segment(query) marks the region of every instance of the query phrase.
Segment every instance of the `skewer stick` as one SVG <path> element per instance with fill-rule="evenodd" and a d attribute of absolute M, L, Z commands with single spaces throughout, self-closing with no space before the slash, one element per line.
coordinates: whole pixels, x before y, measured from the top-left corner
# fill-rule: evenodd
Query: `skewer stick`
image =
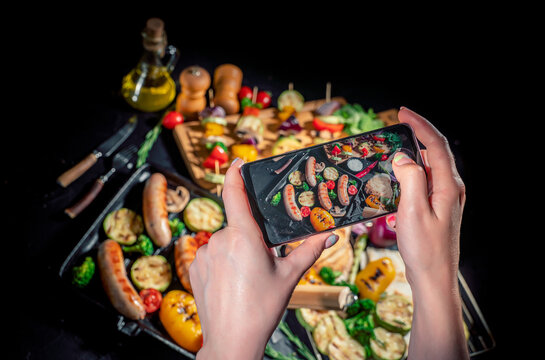
<path fill-rule="evenodd" d="M 293 90 L 293 82 L 289 82 L 288 86 L 288 90 L 291 90 L 289 91 Z"/>
<path fill-rule="evenodd" d="M 213 89 L 211 87 L 208 91 L 209 103 L 210 107 L 214 107 L 213 93 Z"/>
<path fill-rule="evenodd" d="M 331 82 L 327 82 L 326 87 L 326 103 L 330 102 L 331 96 Z"/>
<path fill-rule="evenodd" d="M 252 103 L 254 104 L 256 103 L 258 88 L 259 87 L 255 86 L 253 88 L 252 99 Z"/>
<path fill-rule="evenodd" d="M 215 174 L 218 175 L 219 175 L 219 161 L 217 160 L 215 160 Z M 216 192 L 219 197 L 221 193 L 221 186 L 220 184 L 216 184 Z"/>

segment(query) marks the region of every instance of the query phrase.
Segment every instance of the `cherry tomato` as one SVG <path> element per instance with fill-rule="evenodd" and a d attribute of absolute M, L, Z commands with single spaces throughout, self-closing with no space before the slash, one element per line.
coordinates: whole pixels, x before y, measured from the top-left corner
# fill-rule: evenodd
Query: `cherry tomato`
<path fill-rule="evenodd" d="M 259 91 L 257 94 L 256 99 L 256 103 L 261 104 L 262 104 L 262 108 L 266 108 L 270 106 L 272 101 L 270 92 L 264 91 Z"/>
<path fill-rule="evenodd" d="M 331 190 L 335 188 L 335 182 L 331 180 L 330 180 L 326 182 L 326 185 L 327 189 Z"/>
<path fill-rule="evenodd" d="M 212 234 L 211 232 L 204 231 L 200 231 L 196 233 L 195 237 L 194 237 L 197 242 L 198 246 L 199 247 L 204 246 L 202 245 L 207 244 Z"/>
<path fill-rule="evenodd" d="M 353 185 L 351 185 L 349 186 L 347 192 L 348 190 L 349 195 L 355 195 L 358 191 L 357 187 Z"/>
<path fill-rule="evenodd" d="M 308 217 L 310 215 L 311 211 L 309 207 L 307 206 L 303 206 L 300 211 L 301 211 L 301 215 L 304 217 Z"/>
<path fill-rule="evenodd" d="M 162 301 L 162 294 L 158 290 L 151 288 L 141 290 L 139 294 L 143 301 L 145 309 L 147 313 L 153 313 L 159 309 Z"/>
<path fill-rule="evenodd" d="M 164 117 L 162 121 L 163 126 L 168 129 L 174 129 L 175 126 L 184 122 L 184 119 L 182 114 L 176 111 L 169 111 Z"/>
<path fill-rule="evenodd" d="M 253 95 L 253 91 L 250 87 L 246 86 L 242 86 L 238 94 L 239 101 L 245 98 L 247 98 L 252 99 Z"/>
<path fill-rule="evenodd" d="M 387 160 L 388 159 L 388 155 L 384 154 L 382 155 L 381 156 L 380 160 L 383 161 Z"/>
<path fill-rule="evenodd" d="M 252 106 L 246 106 L 244 108 L 242 116 L 252 115 L 253 116 L 259 117 L 259 109 Z"/>

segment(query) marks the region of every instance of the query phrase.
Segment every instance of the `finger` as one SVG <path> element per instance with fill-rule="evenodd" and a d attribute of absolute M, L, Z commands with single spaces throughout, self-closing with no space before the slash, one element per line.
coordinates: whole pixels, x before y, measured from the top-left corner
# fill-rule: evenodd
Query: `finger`
<path fill-rule="evenodd" d="M 417 137 L 424 145 L 428 151 L 430 156 L 428 157 L 429 165 L 432 171 L 437 172 L 435 177 L 440 184 L 445 180 L 450 180 L 455 177 L 459 177 L 455 164 L 454 159 L 447 140 L 445 136 L 426 119 L 420 115 L 407 108 L 402 107 L 397 115 L 401 123 L 409 123 L 414 130 Z"/>
<path fill-rule="evenodd" d="M 289 265 L 290 276 L 297 280 L 300 279 L 304 272 L 310 268 L 322 254 L 323 250 L 332 246 L 336 243 L 339 238 L 338 235 L 331 233 L 322 233 L 311 236 L 306 239 L 286 257 L 281 260 Z"/>
<path fill-rule="evenodd" d="M 407 212 L 408 211 L 420 214 L 427 211 L 428 213 L 431 209 L 428 200 L 428 184 L 424 168 L 415 163 L 409 156 L 402 152 L 398 152 L 394 157 L 392 164 L 392 166 L 396 179 L 399 181 L 401 190 L 401 195 L 399 207 L 399 211 Z"/>
<path fill-rule="evenodd" d="M 402 107 L 398 113 L 398 117 L 400 121 L 411 125 L 414 130 L 417 137 L 427 149 L 427 158 L 429 169 L 429 173 L 433 179 L 432 188 L 432 192 L 436 200 L 435 204 L 441 207 L 441 203 L 447 206 L 455 199 L 462 202 L 462 195 L 464 192 L 464 185 L 455 165 L 454 157 L 451 151 L 446 137 L 437 130 L 428 120 L 409 109 Z"/>
<path fill-rule="evenodd" d="M 254 227 L 256 226 L 254 218 L 252 216 L 245 189 L 244 183 L 240 173 L 240 168 L 244 163 L 244 161 L 240 159 L 235 159 L 235 160 L 227 171 L 224 183 L 224 188 L 222 194 L 228 225 L 241 229 L 246 229 L 250 226 Z"/>

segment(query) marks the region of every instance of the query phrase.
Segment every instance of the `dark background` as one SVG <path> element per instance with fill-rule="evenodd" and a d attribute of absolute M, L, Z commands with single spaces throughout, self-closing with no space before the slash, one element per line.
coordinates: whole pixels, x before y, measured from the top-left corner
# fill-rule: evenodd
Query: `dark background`
<path fill-rule="evenodd" d="M 480 21 L 478 14 L 461 12 L 440 13 L 428 18 L 417 18 L 402 11 L 372 12 L 368 9 L 326 8 L 300 13 L 281 8 L 264 17 L 264 11 L 251 8 L 249 14 L 232 16 L 217 12 L 209 14 L 204 2 L 201 8 L 133 10 L 126 12 L 91 9 L 65 9 L 69 15 L 57 15 L 61 9 L 36 9 L 36 15 L 24 22 L 26 31 L 19 42 L 32 50 L 32 56 L 20 51 L 16 58 L 25 62 L 28 77 L 20 91 L 24 100 L 15 121 L 9 121 L 2 146 L 7 171 L 2 177 L 2 190 L 11 207 L 4 217 L 7 223 L 15 225 L 19 235 L 13 240 L 24 254 L 13 286 L 18 293 L 12 324 L 16 324 L 14 358 L 37 359 L 77 358 L 82 359 L 121 359 L 147 356 L 174 358 L 178 355 L 146 336 L 131 338 L 117 332 L 114 319 L 82 301 L 58 281 L 59 266 L 126 178 L 115 176 L 92 205 L 76 219 L 69 220 L 62 211 L 85 193 L 92 181 L 107 169 L 108 161 L 102 161 L 67 189 L 60 189 L 55 183 L 56 177 L 87 154 L 124 122 L 132 111 L 120 98 L 119 91 L 122 77 L 135 66 L 142 52 L 140 33 L 148 17 L 157 16 L 165 20 L 169 42 L 179 48 L 181 54 L 173 78 L 188 65 L 200 64 L 212 73 L 217 65 L 228 62 L 236 64 L 244 71 L 244 84 L 272 91 L 274 99 L 291 82 L 308 100 L 324 98 L 326 81 L 332 81 L 332 94 L 377 111 L 406 106 L 430 119 L 448 138 L 467 189 L 467 200 L 462 227 L 460 267 L 497 342 L 497 349 L 476 359 L 488 359 L 496 356 L 507 343 L 502 327 L 501 282 L 498 276 L 501 258 L 497 249 L 509 240 L 500 235 L 500 225 L 490 222 L 498 210 L 489 175 L 494 159 L 490 139 L 499 122 L 494 112 L 503 81 L 497 70 L 502 52 L 498 50 L 503 38 Z M 186 176 L 183 160 L 169 131 L 164 130 L 149 159 Z M 128 141 L 138 145 L 158 119 L 156 114 L 142 116 L 138 128 Z"/>

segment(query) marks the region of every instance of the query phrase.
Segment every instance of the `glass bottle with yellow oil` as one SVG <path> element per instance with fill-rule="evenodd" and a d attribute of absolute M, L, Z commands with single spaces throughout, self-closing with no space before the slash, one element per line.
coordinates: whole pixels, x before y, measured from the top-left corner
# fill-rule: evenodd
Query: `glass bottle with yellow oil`
<path fill-rule="evenodd" d="M 147 21 L 146 26 L 142 33 L 143 45 L 145 52 L 135 68 L 130 71 L 123 79 L 121 92 L 123 97 L 133 108 L 146 112 L 154 112 L 164 109 L 174 100 L 176 93 L 176 87 L 175 83 L 170 75 L 178 59 L 179 53 L 177 48 L 171 45 L 167 45 L 166 33 L 164 30 L 164 22 L 160 19 L 156 18 L 152 18 Z"/>

